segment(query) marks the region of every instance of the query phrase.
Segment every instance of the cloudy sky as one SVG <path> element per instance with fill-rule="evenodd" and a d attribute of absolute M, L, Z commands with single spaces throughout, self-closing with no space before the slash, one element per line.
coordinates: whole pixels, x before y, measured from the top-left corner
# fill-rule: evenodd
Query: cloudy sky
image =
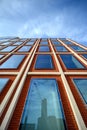
<path fill-rule="evenodd" d="M 87 0 L 0 0 L 0 36 L 10 36 L 29 37 L 63 37 L 72 38 L 73 40 L 80 41 L 85 44 L 87 44 Z"/>

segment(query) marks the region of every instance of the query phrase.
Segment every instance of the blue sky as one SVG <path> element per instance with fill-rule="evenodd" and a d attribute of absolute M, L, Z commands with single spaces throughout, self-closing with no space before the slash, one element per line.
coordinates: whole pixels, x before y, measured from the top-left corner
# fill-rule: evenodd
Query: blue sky
<path fill-rule="evenodd" d="M 87 0 L 0 0 L 0 36 L 10 36 L 29 37 L 64 37 L 71 38 L 79 42 L 80 40 L 83 44 L 87 45 Z"/>

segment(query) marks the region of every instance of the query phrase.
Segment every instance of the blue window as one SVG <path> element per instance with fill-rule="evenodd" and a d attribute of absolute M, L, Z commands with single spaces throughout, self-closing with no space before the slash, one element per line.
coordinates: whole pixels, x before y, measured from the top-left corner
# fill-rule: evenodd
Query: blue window
<path fill-rule="evenodd" d="M 64 52 L 68 50 L 63 46 L 56 46 L 56 50 L 59 51 L 63 51 Z"/>
<path fill-rule="evenodd" d="M 56 41 L 58 39 L 56 38 L 51 38 L 51 41 Z"/>
<path fill-rule="evenodd" d="M 87 54 L 86 54 L 81 55 L 87 59 Z"/>
<path fill-rule="evenodd" d="M 61 44 L 61 43 L 57 41 L 53 41 L 51 42 L 55 45 L 57 45 Z"/>
<path fill-rule="evenodd" d="M 31 46 L 24 46 L 22 47 L 17 51 L 22 52 L 28 52 L 30 50 Z"/>
<path fill-rule="evenodd" d="M 1 50 L 1 52 L 9 52 L 16 48 L 16 46 L 9 46 Z"/>
<path fill-rule="evenodd" d="M 39 49 L 39 51 L 44 51 L 42 52 L 49 51 L 50 51 L 48 46 L 40 46 Z"/>
<path fill-rule="evenodd" d="M 72 42 L 68 41 L 64 41 L 65 44 L 69 45 L 70 44 L 74 44 Z"/>
<path fill-rule="evenodd" d="M 52 59 L 51 55 L 47 54 L 43 55 L 43 54 L 39 55 L 38 54 L 35 66 L 35 69 L 53 69 L 54 68 L 53 65 Z"/>
<path fill-rule="evenodd" d="M 4 57 L 2 56 L 5 56 L 0 54 L 0 58 Z"/>
<path fill-rule="evenodd" d="M 76 51 L 86 51 L 86 50 L 78 46 L 72 46 L 70 47 Z"/>
<path fill-rule="evenodd" d="M 66 38 L 58 38 L 61 40 L 66 40 Z"/>
<path fill-rule="evenodd" d="M 7 45 L 11 42 L 4 42 L 3 45 Z"/>
<path fill-rule="evenodd" d="M 30 41 L 25 44 L 27 45 L 33 45 L 35 43 L 32 41 Z"/>
<path fill-rule="evenodd" d="M 73 55 L 69 54 L 68 55 L 66 54 L 61 54 L 60 56 L 62 59 L 67 69 L 83 69 L 84 67 Z"/>
<path fill-rule="evenodd" d="M 19 42 L 21 41 L 14 43 L 14 45 L 20 45 L 24 42 Z"/>
<path fill-rule="evenodd" d="M 7 78 L 0 78 L 0 92 L 1 92 L 8 82 L 10 80 Z"/>
<path fill-rule="evenodd" d="M 40 44 L 44 45 L 48 45 L 48 42 L 46 41 L 41 41 Z"/>
<path fill-rule="evenodd" d="M 30 42 L 35 42 L 36 40 L 36 38 L 32 38 L 31 40 L 30 38 Z"/>
<path fill-rule="evenodd" d="M 79 91 L 82 97 L 86 104 L 87 104 L 87 78 L 83 79 L 77 78 L 75 79 L 73 79 L 73 80 L 75 84 L 75 85 Z"/>
<path fill-rule="evenodd" d="M 20 129 L 18 130 L 65 130 L 65 122 L 63 110 L 62 106 L 59 92 L 58 87 L 58 85 L 55 79 L 32 79 L 30 85 L 25 105 L 21 121 L 20 125 Z"/>
<path fill-rule="evenodd" d="M 22 61 L 24 59 L 25 55 L 12 55 L 12 56 L 8 58 L 5 62 L 0 65 L 0 68 L 3 69 L 14 69 L 18 68 L 18 67 Z"/>
<path fill-rule="evenodd" d="M 42 41 L 47 41 L 47 38 L 42 38 L 41 42 Z"/>

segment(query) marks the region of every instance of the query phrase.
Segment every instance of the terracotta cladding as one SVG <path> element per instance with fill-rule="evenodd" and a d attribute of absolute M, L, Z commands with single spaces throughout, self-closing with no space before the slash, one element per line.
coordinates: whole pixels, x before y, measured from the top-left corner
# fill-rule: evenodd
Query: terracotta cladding
<path fill-rule="evenodd" d="M 82 116 L 87 127 L 87 107 L 84 102 L 80 94 L 75 87 L 72 82 L 72 78 L 75 78 L 76 76 L 73 77 L 72 75 L 71 77 L 67 77 L 68 83 L 69 81 L 71 91 L 72 91 L 78 106 Z M 87 76 L 79 76 L 79 78 L 87 78 Z"/>
<path fill-rule="evenodd" d="M 25 73 L 27 69 L 27 67 L 30 63 L 30 67 L 28 69 L 26 77 L 23 83 L 22 82 L 23 88 L 20 92 L 19 98 L 17 97 L 16 97 L 18 101 L 17 100 L 17 104 L 12 104 L 14 105 L 14 109 L 12 111 L 13 115 L 12 113 L 11 118 L 9 116 L 9 121 L 7 121 L 6 128 L 8 130 L 18 130 L 19 128 L 22 115 L 28 91 L 30 85 L 29 85 L 32 78 L 54 78 L 57 80 L 62 103 L 65 117 L 67 129 L 70 130 L 79 130 L 78 125 L 78 124 L 74 115 L 73 110 L 65 88 L 66 88 L 66 84 L 64 80 L 63 82 L 62 75 L 63 74 L 65 78 L 65 79 L 69 86 L 70 90 L 77 105 L 83 120 L 86 127 L 87 129 L 87 104 L 84 103 L 79 93 L 75 87 L 72 81 L 72 78 L 87 78 L 87 67 L 86 62 L 87 60 L 82 57 L 81 55 L 85 53 L 86 55 L 87 53 L 87 52 L 75 52 L 74 50 L 73 54 L 71 51 L 65 52 L 61 51 L 61 52 L 56 51 L 55 46 L 51 40 L 52 39 L 48 39 L 48 45 L 50 48 L 50 52 L 38 52 L 39 46 L 43 46 L 42 45 L 38 43 L 42 40 L 41 39 L 37 39 L 32 46 L 32 47 L 29 52 L 18 52 L 17 50 L 10 52 L 0 52 L 0 54 L 4 54 L 5 56 L 0 59 L 0 65 L 6 61 L 9 57 L 6 58 L 7 55 L 18 54 L 25 54 L 26 56 L 17 69 L 0 69 L 0 78 L 8 78 L 10 79 L 8 83 L 1 93 L 0 94 L 0 104 L 1 102 L 1 105 L 4 100 L 4 98 L 9 90 L 11 89 L 11 87 L 18 75 L 19 74 L 21 73 L 21 74 L 21 75 L 15 88 L 13 92 L 12 90 L 11 96 L 6 105 L 3 109 L 3 113 L 1 114 L 0 121 L 1 126 L 3 122 L 6 114 L 11 103 L 16 92 L 18 91 L 19 85 L 22 81 L 22 77 L 25 77 Z M 67 69 L 63 63 L 62 59 L 60 58 L 60 54 L 71 54 L 73 55 L 74 53 L 78 54 L 83 60 L 77 58 L 79 57 L 75 57 L 85 66 L 85 69 Z M 41 70 L 42 69 L 37 69 L 37 70 L 34 68 L 36 60 L 38 54 L 49 54 L 52 56 L 54 67 L 53 69 L 48 69 L 50 70 L 45 69 Z M 31 40 L 29 39 L 25 39 L 22 45 L 23 46 L 29 41 Z M 22 70 L 22 68 L 26 61 L 27 61 L 26 66 L 23 71 L 22 74 L 21 72 Z M 28 61 L 27 60 L 27 58 L 30 54 L 30 57 Z M 57 59 L 60 65 L 60 69 L 57 61 Z M 18 39 L 14 39 L 16 43 L 16 41 Z M 61 45 L 64 46 L 62 43 L 61 41 Z M 34 56 L 33 58 L 33 53 L 35 53 Z M 84 48 L 87 50 L 87 47 Z M 74 44 L 76 43 L 71 42 Z M 6 44 L 5 48 L 7 46 Z M 64 73 L 67 72 L 67 74 Z M 56 54 L 56 59 L 55 57 Z M 35 49 L 36 47 L 36 51 Z M 31 64 L 30 62 L 31 60 Z M 80 74 L 81 73 L 83 74 Z"/>

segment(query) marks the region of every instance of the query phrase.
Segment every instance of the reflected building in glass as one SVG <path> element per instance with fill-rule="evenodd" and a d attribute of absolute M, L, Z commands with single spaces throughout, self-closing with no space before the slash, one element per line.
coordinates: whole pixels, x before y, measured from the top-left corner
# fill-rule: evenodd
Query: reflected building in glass
<path fill-rule="evenodd" d="M 62 38 L 31 38 L 8 37 L 4 38 L 0 38 L 0 129 L 3 130 L 87 130 L 87 46 L 84 46 L 70 39 Z"/>

